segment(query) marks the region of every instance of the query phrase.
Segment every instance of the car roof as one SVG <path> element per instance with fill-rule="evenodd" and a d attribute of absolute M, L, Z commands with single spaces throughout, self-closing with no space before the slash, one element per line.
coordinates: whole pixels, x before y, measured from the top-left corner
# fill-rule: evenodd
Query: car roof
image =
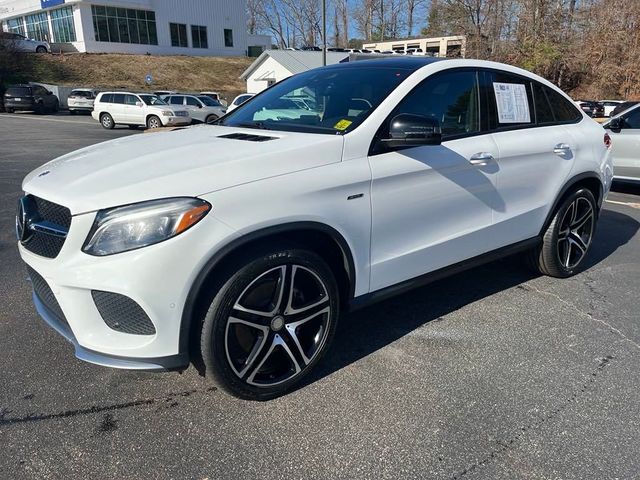
<path fill-rule="evenodd" d="M 394 57 L 386 56 L 373 56 L 371 57 L 363 57 L 362 61 L 349 61 L 349 62 L 333 64 L 326 67 L 331 69 L 338 68 L 353 68 L 376 67 L 384 67 L 408 70 L 415 71 L 427 65 L 440 61 L 444 61 L 447 59 L 432 57 L 426 57 L 398 56 Z"/>

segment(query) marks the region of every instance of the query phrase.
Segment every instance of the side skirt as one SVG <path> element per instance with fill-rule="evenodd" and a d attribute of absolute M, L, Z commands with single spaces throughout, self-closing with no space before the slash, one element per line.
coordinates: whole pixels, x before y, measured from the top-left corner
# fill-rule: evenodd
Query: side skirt
<path fill-rule="evenodd" d="M 351 299 L 348 306 L 348 311 L 354 311 L 389 298 L 428 284 L 466 270 L 536 247 L 542 240 L 537 236 L 532 238 L 509 245 L 498 249 L 425 274 L 382 289 L 359 296 Z"/>

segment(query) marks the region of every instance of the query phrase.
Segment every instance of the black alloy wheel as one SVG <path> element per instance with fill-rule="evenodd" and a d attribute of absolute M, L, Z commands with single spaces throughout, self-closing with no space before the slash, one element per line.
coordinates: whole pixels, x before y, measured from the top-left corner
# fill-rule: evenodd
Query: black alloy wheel
<path fill-rule="evenodd" d="M 311 251 L 292 249 L 261 255 L 243 266 L 228 280 L 215 297 L 204 320 L 201 341 L 203 359 L 207 373 L 218 384 L 230 393 L 241 398 L 264 400 L 281 395 L 302 379 L 324 354 L 334 334 L 338 315 L 338 292 L 332 272 L 321 258 Z"/>

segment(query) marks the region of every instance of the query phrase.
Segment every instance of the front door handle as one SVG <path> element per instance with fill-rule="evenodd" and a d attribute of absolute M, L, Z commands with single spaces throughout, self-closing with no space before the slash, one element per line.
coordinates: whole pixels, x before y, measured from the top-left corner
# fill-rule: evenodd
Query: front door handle
<path fill-rule="evenodd" d="M 485 166 L 494 160 L 493 154 L 486 152 L 479 152 L 472 155 L 469 160 L 470 164 L 476 166 Z"/>
<path fill-rule="evenodd" d="M 552 152 L 558 155 L 565 155 L 571 151 L 571 146 L 565 143 L 560 143 L 556 145 L 555 146 Z"/>

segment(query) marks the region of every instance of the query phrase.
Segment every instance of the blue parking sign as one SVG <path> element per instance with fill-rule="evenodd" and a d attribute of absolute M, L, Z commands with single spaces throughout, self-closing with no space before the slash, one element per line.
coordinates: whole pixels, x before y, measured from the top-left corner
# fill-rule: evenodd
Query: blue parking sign
<path fill-rule="evenodd" d="M 48 8 L 64 4 L 66 0 L 42 0 L 40 1 L 41 5 L 41 8 Z"/>
<path fill-rule="evenodd" d="M 145 83 L 149 85 L 152 83 L 153 79 L 152 75 L 149 72 L 145 77 Z"/>

